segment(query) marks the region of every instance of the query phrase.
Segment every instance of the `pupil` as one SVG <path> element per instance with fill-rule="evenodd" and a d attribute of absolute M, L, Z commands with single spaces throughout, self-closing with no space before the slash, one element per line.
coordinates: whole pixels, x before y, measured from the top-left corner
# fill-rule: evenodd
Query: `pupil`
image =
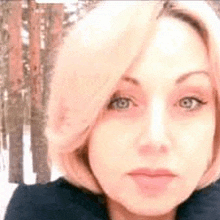
<path fill-rule="evenodd" d="M 118 105 L 119 108 L 127 108 L 129 104 L 127 100 L 119 100 Z"/>
<path fill-rule="evenodd" d="M 184 99 L 182 103 L 183 105 L 183 106 L 188 108 L 191 107 L 192 103 L 192 100 L 186 99 L 185 100 Z"/>

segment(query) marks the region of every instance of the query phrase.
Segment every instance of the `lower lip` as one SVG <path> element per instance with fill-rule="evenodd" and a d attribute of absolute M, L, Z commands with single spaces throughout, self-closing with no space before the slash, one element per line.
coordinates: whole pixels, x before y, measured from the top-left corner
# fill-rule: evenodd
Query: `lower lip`
<path fill-rule="evenodd" d="M 138 186 L 142 191 L 147 192 L 158 193 L 163 191 L 166 190 L 171 183 L 174 179 L 176 177 L 172 176 L 156 176 L 138 175 L 131 175 L 132 178 Z"/>

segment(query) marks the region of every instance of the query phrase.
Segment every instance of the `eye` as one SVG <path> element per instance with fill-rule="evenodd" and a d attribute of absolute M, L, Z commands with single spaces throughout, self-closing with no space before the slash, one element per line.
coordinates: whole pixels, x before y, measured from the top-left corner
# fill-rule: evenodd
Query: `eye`
<path fill-rule="evenodd" d="M 121 97 L 117 97 L 117 98 L 112 99 L 109 104 L 108 107 L 108 109 L 117 110 L 124 110 L 129 109 L 132 104 L 134 104 L 130 98 Z"/>
<path fill-rule="evenodd" d="M 203 102 L 203 101 L 197 98 L 193 97 L 184 97 L 186 98 L 182 98 L 179 102 L 179 106 L 188 110 L 189 111 L 195 110 L 203 105 L 207 103 L 208 102 Z"/>

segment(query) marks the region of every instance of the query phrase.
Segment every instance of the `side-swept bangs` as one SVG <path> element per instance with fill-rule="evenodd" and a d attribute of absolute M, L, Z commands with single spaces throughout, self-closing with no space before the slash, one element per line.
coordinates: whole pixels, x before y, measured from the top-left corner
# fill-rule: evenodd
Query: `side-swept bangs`
<path fill-rule="evenodd" d="M 219 136 L 220 122 L 219 118 L 220 88 L 219 76 L 220 70 L 220 22 L 216 14 L 206 2 L 198 1 L 133 1 L 129 2 L 125 1 L 106 1 L 101 3 L 94 9 L 72 29 L 62 45 L 58 55 L 51 87 L 50 101 L 48 107 L 48 123 L 46 131 L 49 145 L 49 155 L 52 165 L 56 165 L 70 182 L 80 187 L 84 187 L 95 192 L 102 192 L 90 168 L 87 156 L 87 142 L 92 129 L 95 125 L 97 117 L 108 101 L 120 79 L 141 51 L 142 46 L 148 42 L 154 32 L 157 20 L 161 16 L 171 16 L 189 23 L 201 36 L 207 46 L 212 70 L 213 86 L 216 92 L 216 129 L 213 153 L 213 158 L 209 168 L 202 179 L 199 188 L 204 187 L 213 182 L 219 177 L 220 169 Z"/>

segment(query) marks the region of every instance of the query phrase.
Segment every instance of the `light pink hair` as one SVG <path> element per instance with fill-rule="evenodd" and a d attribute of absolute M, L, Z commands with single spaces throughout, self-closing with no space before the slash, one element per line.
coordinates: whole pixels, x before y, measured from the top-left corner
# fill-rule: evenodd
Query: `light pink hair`
<path fill-rule="evenodd" d="M 215 138 L 215 144 L 212 161 L 208 170 L 204 175 L 200 182 L 199 188 L 204 187 L 213 182 L 219 177 L 220 169 L 219 136 L 219 98 L 220 85 L 219 81 L 220 65 L 220 21 L 212 9 L 207 3 L 200 1 L 175 1 L 173 6 L 166 4 L 162 1 L 106 1 L 101 3 L 73 28 L 60 50 L 56 63 L 55 72 L 51 86 L 51 94 L 48 109 L 48 116 L 47 135 L 49 143 L 49 154 L 53 164 L 59 167 L 64 176 L 75 185 L 89 189 L 95 192 L 100 192 L 101 190 L 91 170 L 86 156 L 87 142 L 91 131 L 101 110 L 106 104 L 119 80 L 141 51 L 142 46 L 147 44 L 154 33 L 157 22 L 158 16 L 171 16 L 187 22 L 196 28 L 203 38 L 207 46 L 212 68 L 214 89 L 216 89 L 216 119 L 217 124 Z M 194 26 L 194 20 L 198 27 Z"/>

